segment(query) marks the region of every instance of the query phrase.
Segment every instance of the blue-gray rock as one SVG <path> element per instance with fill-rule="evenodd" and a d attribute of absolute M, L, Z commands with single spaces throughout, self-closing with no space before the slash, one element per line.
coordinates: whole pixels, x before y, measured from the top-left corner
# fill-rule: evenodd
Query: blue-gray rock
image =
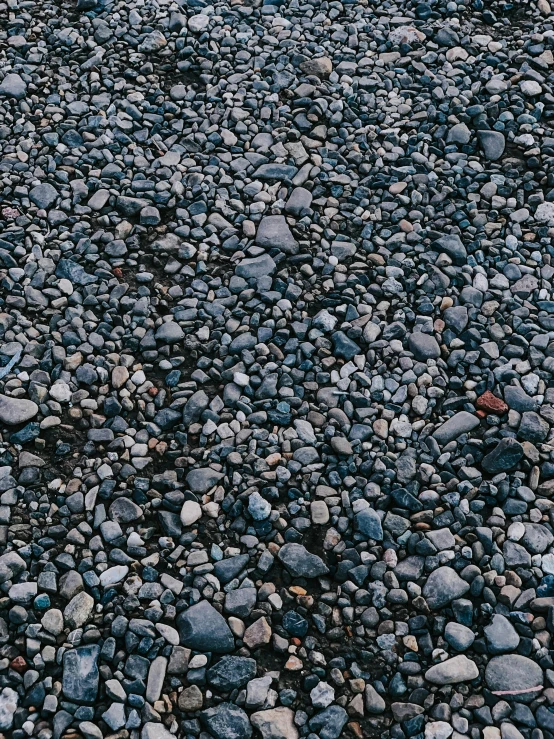
<path fill-rule="evenodd" d="M 266 164 L 262 164 L 253 175 L 257 178 L 264 181 L 270 181 L 289 180 L 293 178 L 298 171 L 296 167 L 282 164 L 270 163 Z"/>
<path fill-rule="evenodd" d="M 380 541 L 383 539 L 383 531 L 380 517 L 374 509 L 368 507 L 363 509 L 356 514 L 355 519 L 355 526 L 357 531 L 365 538 Z"/>
<path fill-rule="evenodd" d="M 186 482 L 191 491 L 195 493 L 203 494 L 207 492 L 219 482 L 224 477 L 223 473 L 217 471 L 210 468 L 198 468 L 190 471 L 186 477 Z"/>
<path fill-rule="evenodd" d="M 414 355 L 417 360 L 425 362 L 429 359 L 436 359 L 440 357 L 440 348 L 434 336 L 420 332 L 412 333 L 408 338 L 408 348 Z"/>
<path fill-rule="evenodd" d="M 251 279 L 258 279 L 267 275 L 271 275 L 275 272 L 276 268 L 275 262 L 269 254 L 262 254 L 260 256 L 242 259 L 237 265 L 235 269 L 235 274 L 240 277 L 246 280 Z"/>
<path fill-rule="evenodd" d="M 58 263 L 55 274 L 59 278 L 63 278 L 67 279 L 75 285 L 84 286 L 91 284 L 98 281 L 98 277 L 88 274 L 86 271 L 81 265 L 74 261 L 69 259 L 61 259 Z"/>
<path fill-rule="evenodd" d="M 248 564 L 250 559 L 248 553 L 227 558 L 216 562 L 214 566 L 214 575 L 224 584 L 228 583 L 236 577 Z"/>
<path fill-rule="evenodd" d="M 483 631 L 486 639 L 488 650 L 490 654 L 498 654 L 504 652 L 511 652 L 516 650 L 520 642 L 520 638 L 514 627 L 506 617 L 500 614 L 494 614 L 491 623 L 485 627 Z"/>
<path fill-rule="evenodd" d="M 484 470 L 490 474 L 493 475 L 513 469 L 521 459 L 524 453 L 522 445 L 515 439 L 509 437 L 502 439 L 492 451 L 484 457 L 481 463 Z"/>
<path fill-rule="evenodd" d="M 250 739 L 252 732 L 252 728 L 247 714 L 237 705 L 230 703 L 220 703 L 219 705 L 204 711 L 200 715 L 200 722 L 205 729 L 216 739 Z"/>
<path fill-rule="evenodd" d="M 473 630 L 461 624 L 452 621 L 447 624 L 444 633 L 445 640 L 457 651 L 463 652 L 472 645 L 476 637 L 476 636 Z"/>
<path fill-rule="evenodd" d="M 0 97 L 6 97 L 21 100 L 26 96 L 27 87 L 26 83 L 18 73 L 8 73 L 3 79 L 0 85 Z"/>
<path fill-rule="evenodd" d="M 539 692 L 543 686 L 543 673 L 541 667 L 534 661 L 522 655 L 516 654 L 508 654 L 494 657 L 488 662 L 485 672 L 485 681 L 488 688 L 493 692 L 501 692 L 510 691 L 512 699 L 518 694 L 524 693 L 530 698 L 534 688 Z"/>
<path fill-rule="evenodd" d="M 469 590 L 470 586 L 466 581 L 462 580 L 455 570 L 447 566 L 442 566 L 431 572 L 423 589 L 423 595 L 430 609 L 435 610 L 439 609 L 448 604 L 449 602 L 462 596 Z"/>
<path fill-rule="evenodd" d="M 535 411 L 537 406 L 536 400 L 527 394 L 524 389 L 518 386 L 508 385 L 504 389 L 504 400 L 510 408 L 520 413 L 528 411 Z"/>
<path fill-rule="evenodd" d="M 214 665 L 209 668 L 206 674 L 209 685 L 223 692 L 228 692 L 243 686 L 252 679 L 256 677 L 257 665 L 255 660 L 251 658 L 235 656 L 224 656 Z"/>
<path fill-rule="evenodd" d="M 498 160 L 504 152 L 506 144 L 504 134 L 497 131 L 479 130 L 478 135 L 479 141 L 486 158 L 492 161 Z"/>
<path fill-rule="evenodd" d="M 234 650 L 234 641 L 233 636 L 225 619 L 208 601 L 202 600 L 179 614 L 177 621 L 181 644 L 194 650 L 221 653 L 228 653 Z"/>
<path fill-rule="evenodd" d="M 433 436 L 440 445 L 446 445 L 451 441 L 456 439 L 463 434 L 468 433 L 480 425 L 480 419 L 476 416 L 466 411 L 460 411 L 450 418 L 438 428 L 434 431 Z"/>
<path fill-rule="evenodd" d="M 460 238 L 457 234 L 446 234 L 441 237 L 432 243 L 432 248 L 437 251 L 446 253 L 453 261 L 456 266 L 463 266 L 467 261 L 467 250 Z"/>
<path fill-rule="evenodd" d="M 318 735 L 319 739 L 339 739 L 343 729 L 348 719 L 348 715 L 345 709 L 337 705 L 331 705 L 309 720 L 309 728 Z"/>
<path fill-rule="evenodd" d="M 33 187 L 29 194 L 29 198 L 38 208 L 46 210 L 54 204 L 58 196 L 57 190 L 49 183 L 42 183 L 34 187 Z"/>
<path fill-rule="evenodd" d="M 278 215 L 271 215 L 263 218 L 258 227 L 256 235 L 256 244 L 261 247 L 269 249 L 276 248 L 287 254 L 293 255 L 298 253 L 299 246 L 290 229 L 284 216 Z"/>
<path fill-rule="evenodd" d="M 470 142 L 471 136 L 471 132 L 465 123 L 460 123 L 453 126 L 449 131 L 447 137 L 447 143 L 466 144 Z"/>
<path fill-rule="evenodd" d="M 291 215 L 298 216 L 305 210 L 310 208 L 312 201 L 312 195 L 310 191 L 302 187 L 295 187 L 291 193 L 285 205 L 285 211 Z"/>
<path fill-rule="evenodd" d="M 100 653 L 100 647 L 96 645 L 89 645 L 66 651 L 63 658 L 63 668 L 62 687 L 65 698 L 70 701 L 77 703 L 91 704 L 96 700 L 99 684 L 98 658 Z"/>
<path fill-rule="evenodd" d="M 203 412 L 208 406 L 210 401 L 208 395 L 201 389 L 194 393 L 187 401 L 183 410 L 183 425 L 188 426 L 199 421 Z"/>
<path fill-rule="evenodd" d="M 536 444 L 543 442 L 547 438 L 550 428 L 549 423 L 534 411 L 523 412 L 517 434 L 518 438 Z"/>
<path fill-rule="evenodd" d="M 335 355 L 346 359 L 347 361 L 352 359 L 357 355 L 361 353 L 361 350 L 358 344 L 351 339 L 342 331 L 337 331 L 332 335 L 333 347 Z"/>
<path fill-rule="evenodd" d="M 315 578 L 328 573 L 328 568 L 320 557 L 311 553 L 302 545 L 295 543 L 287 543 L 279 550 L 278 557 L 293 577 Z"/>
<path fill-rule="evenodd" d="M 524 523 L 525 531 L 524 535 L 520 541 L 527 551 L 534 555 L 543 553 L 553 544 L 554 537 L 550 530 L 541 524 L 535 523 Z"/>

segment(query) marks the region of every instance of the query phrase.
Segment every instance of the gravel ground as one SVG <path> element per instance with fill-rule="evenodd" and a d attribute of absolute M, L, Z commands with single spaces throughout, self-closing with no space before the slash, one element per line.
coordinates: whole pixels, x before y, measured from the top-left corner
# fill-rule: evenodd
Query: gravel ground
<path fill-rule="evenodd" d="M 0 0 L 0 738 L 27 739 L 554 739 L 554 151 L 554 18 L 548 1 L 503 3 L 478 0 L 214 0 Z"/>

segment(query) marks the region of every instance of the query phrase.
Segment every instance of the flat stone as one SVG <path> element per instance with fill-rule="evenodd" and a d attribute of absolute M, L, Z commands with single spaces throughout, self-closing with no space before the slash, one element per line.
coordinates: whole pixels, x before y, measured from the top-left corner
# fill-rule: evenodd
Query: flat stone
<path fill-rule="evenodd" d="M 537 663 L 525 656 L 516 654 L 508 654 L 492 658 L 487 665 L 485 672 L 485 681 L 487 686 L 493 693 L 503 695 L 511 695 L 532 694 L 535 690 L 537 694 L 543 687 L 543 671 Z"/>
<path fill-rule="evenodd" d="M 479 676 L 479 672 L 475 663 L 464 655 L 458 655 L 440 663 L 434 665 L 427 670 L 425 674 L 425 679 L 434 684 L 439 685 L 453 684 L 473 680 Z"/>
<path fill-rule="evenodd" d="M 433 432 L 433 436 L 440 445 L 446 445 L 451 441 L 456 439 L 463 434 L 468 433 L 480 425 L 480 419 L 476 416 L 465 411 L 460 411 L 454 415 Z"/>
<path fill-rule="evenodd" d="M 0 395 L 0 422 L 9 425 L 17 425 L 25 423 L 36 416 L 39 410 L 38 405 L 30 400 Z"/>

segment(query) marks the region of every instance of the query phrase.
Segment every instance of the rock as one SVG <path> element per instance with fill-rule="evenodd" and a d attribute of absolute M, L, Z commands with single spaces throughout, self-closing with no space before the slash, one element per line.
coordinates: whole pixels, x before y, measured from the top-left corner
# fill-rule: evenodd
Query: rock
<path fill-rule="evenodd" d="M 473 680 L 479 676 L 479 672 L 475 663 L 464 655 L 458 655 L 445 661 L 430 667 L 425 674 L 425 679 L 434 684 L 439 685 L 446 685 L 469 681 Z"/>
<path fill-rule="evenodd" d="M 313 75 L 322 78 L 327 77 L 331 74 L 333 67 L 331 59 L 327 57 L 319 57 L 317 58 L 308 60 L 301 63 L 300 67 L 303 72 L 308 75 Z"/>
<path fill-rule="evenodd" d="M 506 144 L 504 135 L 500 132 L 496 131 L 481 130 L 477 132 L 480 144 L 486 158 L 492 161 L 496 161 L 503 155 Z"/>
<path fill-rule="evenodd" d="M 215 707 L 203 711 L 200 715 L 200 721 L 203 727 L 216 739 L 249 739 L 252 735 L 252 730 L 248 716 L 240 707 L 230 703 L 222 703 Z"/>
<path fill-rule="evenodd" d="M 234 649 L 234 641 L 230 630 L 223 616 L 205 599 L 178 614 L 177 622 L 181 643 L 188 647 L 197 651 L 212 651 L 218 653 L 228 653 Z"/>
<path fill-rule="evenodd" d="M 485 456 L 482 461 L 482 466 L 485 471 L 492 475 L 498 474 L 499 472 L 509 470 L 517 465 L 523 455 L 523 448 L 519 442 L 511 438 L 506 438 L 501 440 L 494 450 Z"/>
<path fill-rule="evenodd" d="M 19 697 L 16 691 L 9 687 L 4 687 L 0 695 L 0 730 L 8 730 L 12 728 L 13 724 L 14 715 L 18 707 Z"/>
<path fill-rule="evenodd" d="M 19 74 L 15 73 L 7 73 L 0 83 L 0 96 L 21 100 L 25 98 L 27 90 L 27 84 Z"/>
<path fill-rule="evenodd" d="M 516 650 L 520 642 L 520 638 L 514 627 L 506 617 L 500 614 L 495 614 L 490 624 L 484 628 L 483 632 L 487 641 L 488 652 L 495 655 L 503 652 Z"/>
<path fill-rule="evenodd" d="M 368 684 L 365 688 L 364 693 L 364 703 L 366 711 L 371 714 L 378 715 L 382 714 L 386 709 L 386 704 L 384 700 L 376 691 L 372 685 Z"/>
<path fill-rule="evenodd" d="M 465 411 L 460 411 L 450 418 L 437 429 L 434 431 L 433 436 L 440 445 L 446 445 L 451 441 L 456 439 L 463 434 L 469 433 L 480 424 L 479 418 Z"/>
<path fill-rule="evenodd" d="M 537 694 L 543 688 L 543 674 L 540 666 L 527 657 L 517 654 L 508 654 L 494 657 L 488 662 L 485 672 L 485 681 L 488 688 L 495 694 L 516 696 L 523 694 L 531 694 L 536 690 Z"/>
<path fill-rule="evenodd" d="M 429 607 L 433 610 L 439 609 L 454 599 L 462 597 L 469 589 L 469 584 L 460 578 L 456 571 L 450 567 L 446 566 L 442 566 L 432 572 L 429 576 L 423 590 L 423 595 L 426 600 Z"/>
<path fill-rule="evenodd" d="M 96 700 L 99 683 L 98 657 L 100 653 L 100 648 L 94 644 L 73 649 L 65 652 L 63 660 L 63 672 L 62 687 L 65 698 L 76 703 L 91 704 Z"/>
<path fill-rule="evenodd" d="M 458 235 L 454 234 L 446 234 L 437 239 L 432 245 L 435 250 L 437 251 L 446 253 L 453 261 L 457 266 L 463 266 L 467 260 L 467 252 L 466 248 Z"/>
<path fill-rule="evenodd" d="M 315 578 L 327 573 L 328 569 L 324 562 L 317 556 L 307 551 L 305 547 L 299 544 L 291 543 L 287 543 L 280 548 L 278 555 L 279 558 L 293 577 Z"/>
<path fill-rule="evenodd" d="M 429 359 L 437 359 L 440 355 L 440 349 L 438 344 L 434 337 L 423 333 L 414 333 L 409 336 L 408 343 L 408 348 L 414 355 L 417 360 L 426 362 Z"/>
<path fill-rule="evenodd" d="M 253 713 L 250 718 L 252 724 L 260 733 L 263 739 L 298 739 L 299 733 L 294 723 L 294 713 L 290 708 L 284 707 L 278 707 L 272 709 L 260 711 Z"/>
<path fill-rule="evenodd" d="M 35 186 L 29 193 L 29 199 L 40 209 L 46 210 L 54 204 L 58 197 L 58 191 L 49 183 L 43 183 Z"/>
<path fill-rule="evenodd" d="M 276 216 L 267 216 L 261 221 L 256 234 L 256 244 L 266 249 L 276 248 L 285 253 L 295 255 L 298 251 L 299 247 L 291 232 L 284 216 L 274 215 Z"/>
<path fill-rule="evenodd" d="M 214 665 L 210 667 L 207 673 L 208 683 L 214 687 L 226 693 L 236 688 L 240 688 L 256 676 L 256 661 L 250 658 L 234 656 L 225 656 Z"/>
<path fill-rule="evenodd" d="M 12 426 L 25 423 L 36 416 L 39 411 L 37 404 L 30 400 L 20 398 L 16 398 L 0 395 L 0 422 Z"/>
<path fill-rule="evenodd" d="M 195 469 L 188 473 L 186 480 L 188 487 L 195 493 L 203 494 L 207 492 L 219 482 L 223 478 L 223 474 L 209 468 L 204 468 L 200 469 Z"/>

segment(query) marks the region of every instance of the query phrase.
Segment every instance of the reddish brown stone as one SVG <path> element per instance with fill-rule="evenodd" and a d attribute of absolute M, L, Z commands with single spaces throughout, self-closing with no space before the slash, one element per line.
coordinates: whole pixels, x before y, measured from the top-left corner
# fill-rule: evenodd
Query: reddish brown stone
<path fill-rule="evenodd" d="M 17 672 L 22 673 L 26 671 L 27 665 L 26 660 L 22 656 L 18 656 L 13 659 L 10 664 L 11 669 Z"/>
<path fill-rule="evenodd" d="M 502 415 L 508 411 L 508 406 L 502 399 L 495 396 L 492 392 L 487 390 L 483 395 L 478 398 L 476 404 L 477 408 L 491 414 Z"/>

